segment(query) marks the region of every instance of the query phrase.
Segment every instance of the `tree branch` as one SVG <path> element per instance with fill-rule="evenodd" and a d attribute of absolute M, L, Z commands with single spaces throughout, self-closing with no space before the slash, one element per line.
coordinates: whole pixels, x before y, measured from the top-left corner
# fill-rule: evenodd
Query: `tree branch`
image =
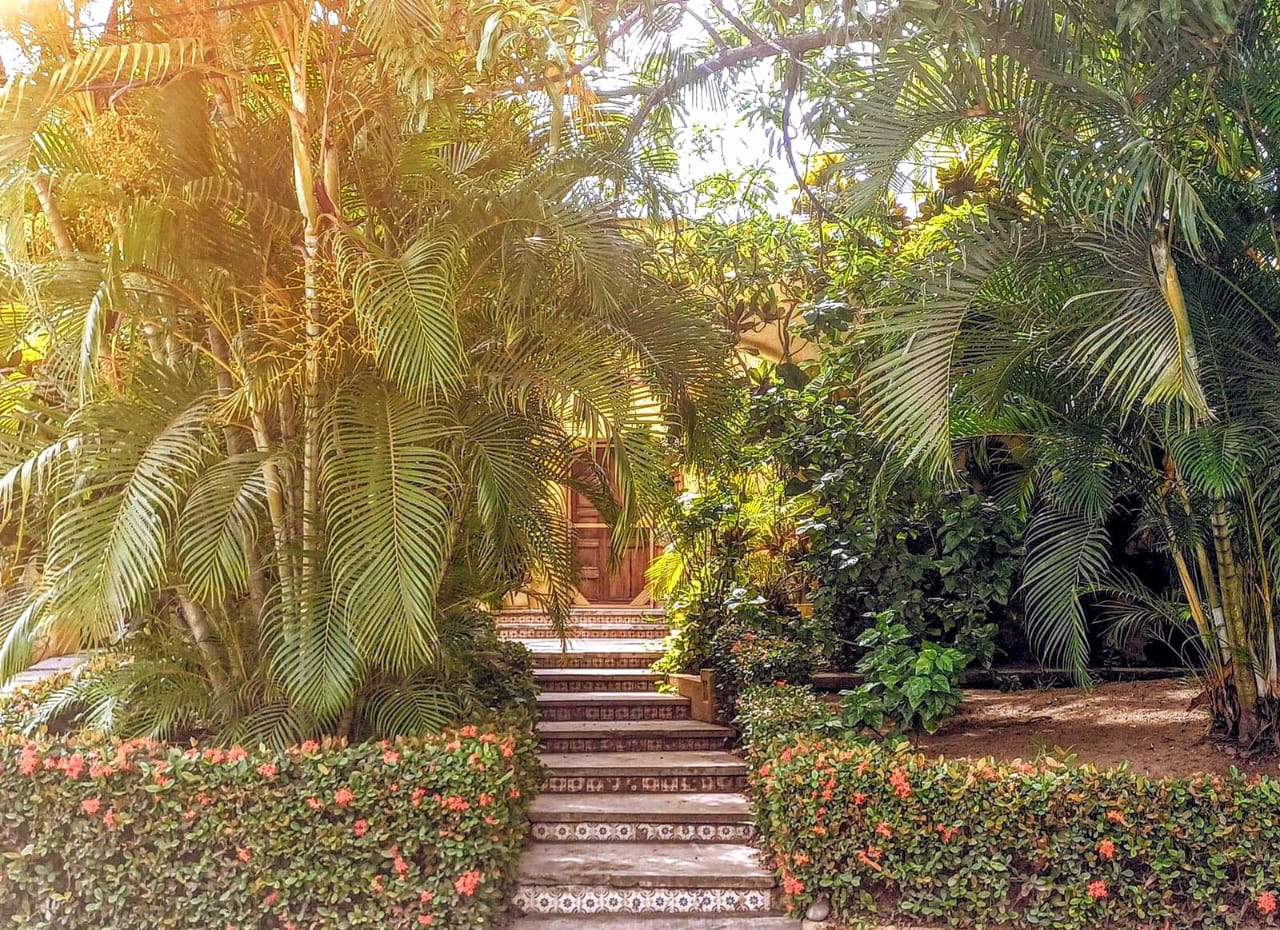
<path fill-rule="evenodd" d="M 682 90 L 698 82 L 712 77 L 724 71 L 783 55 L 794 58 L 827 48 L 841 47 L 860 41 L 868 41 L 873 31 L 849 28 L 839 33 L 816 31 L 790 36 L 783 36 L 725 50 L 651 88 L 633 85 L 608 92 L 607 97 L 644 96 L 644 101 L 637 112 L 627 133 L 626 144 L 630 146 L 645 121 L 658 106 Z"/>

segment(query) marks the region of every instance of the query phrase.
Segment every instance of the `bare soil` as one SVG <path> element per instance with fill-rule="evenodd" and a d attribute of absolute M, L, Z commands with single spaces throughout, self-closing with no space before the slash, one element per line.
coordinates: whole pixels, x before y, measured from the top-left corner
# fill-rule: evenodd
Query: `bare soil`
<path fill-rule="evenodd" d="M 930 755 L 979 758 L 990 756 L 1000 760 L 1030 759 L 1047 754 L 1078 764 L 1114 767 L 1126 761 L 1133 771 L 1155 776 L 1228 772 L 1233 765 L 1249 774 L 1280 775 L 1280 765 L 1275 758 L 1245 759 L 1209 735 L 1209 716 L 1197 702 L 1198 686 L 1178 679 L 1101 684 L 1088 691 L 1065 688 L 1015 691 L 967 690 L 958 714 L 934 735 L 921 735 L 916 742 L 920 750 Z"/>

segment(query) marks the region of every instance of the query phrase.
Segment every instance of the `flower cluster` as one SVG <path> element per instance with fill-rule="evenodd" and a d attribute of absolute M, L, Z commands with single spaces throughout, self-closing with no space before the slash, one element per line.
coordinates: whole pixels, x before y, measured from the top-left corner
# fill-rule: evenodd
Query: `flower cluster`
<path fill-rule="evenodd" d="M 542 778 L 534 734 L 523 728 L 470 726 L 422 740 L 354 745 L 309 741 L 277 754 L 237 747 L 175 747 L 149 742 L 23 740 L 0 732 L 0 849 L 25 851 L 0 863 L 0 913 L 31 930 L 114 928 L 296 928 L 335 925 L 458 929 L 494 925 L 505 907 L 527 827 L 526 808 Z"/>
<path fill-rule="evenodd" d="M 1068 767 L 1051 760 L 1041 764 L 928 760 L 905 749 L 811 736 L 793 736 L 752 751 L 751 788 L 760 834 L 775 859 L 780 880 L 793 908 L 800 911 L 818 897 L 828 897 L 839 916 L 855 923 L 869 916 L 868 907 L 889 908 L 872 922 L 935 923 L 942 919 L 958 926 L 1035 926 L 1051 930 L 1084 930 L 1102 926 L 1202 930 L 1250 927 L 1280 911 L 1274 872 L 1280 860 L 1280 780 L 1211 776 L 1155 780 L 1128 772 Z"/>

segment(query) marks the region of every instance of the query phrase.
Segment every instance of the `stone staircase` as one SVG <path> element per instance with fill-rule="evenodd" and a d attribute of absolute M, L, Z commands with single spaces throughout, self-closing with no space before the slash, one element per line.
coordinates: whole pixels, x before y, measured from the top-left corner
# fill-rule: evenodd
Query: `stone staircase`
<path fill-rule="evenodd" d="M 539 685 L 540 730 L 550 782 L 531 808 L 531 841 L 522 860 L 513 930 L 798 930 L 799 921 L 784 917 L 772 872 L 758 860 L 747 801 L 745 764 L 726 749 L 733 734 L 727 727 L 691 719 L 689 699 L 658 692 L 659 679 L 647 669 L 661 653 L 659 643 L 668 630 L 651 611 L 593 609 L 574 616 L 565 652 L 544 618 L 530 612 L 503 613 L 499 618 L 502 635 L 525 642 L 533 652 Z"/>

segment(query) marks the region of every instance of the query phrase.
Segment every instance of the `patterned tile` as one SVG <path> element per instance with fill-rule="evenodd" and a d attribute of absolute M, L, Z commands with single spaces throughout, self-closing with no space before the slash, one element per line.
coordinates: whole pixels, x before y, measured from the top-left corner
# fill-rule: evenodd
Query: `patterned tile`
<path fill-rule="evenodd" d="M 566 722 L 572 721 L 591 722 L 606 722 L 652 720 L 673 720 L 690 718 L 688 706 L 670 704 L 607 705 L 581 703 L 564 706 L 548 706 L 540 708 L 540 718 L 545 721 Z"/>
<path fill-rule="evenodd" d="M 579 885 L 523 885 L 516 891 L 514 906 L 529 913 L 542 914 L 592 914 L 615 913 L 642 914 L 677 913 L 744 913 L 769 911 L 774 903 L 770 891 L 715 888 L 688 889 L 674 888 L 617 889 L 604 886 Z"/>
<path fill-rule="evenodd" d="M 542 748 L 548 753 L 636 752 L 678 752 L 725 750 L 727 741 L 724 737 L 680 737 L 676 736 L 654 737 L 611 736 L 587 739 L 573 739 L 554 737 L 543 737 Z"/>
<path fill-rule="evenodd" d="M 611 692 L 637 693 L 657 691 L 657 681 L 646 678 L 610 680 L 606 682 L 588 680 L 550 680 L 540 682 L 541 690 L 548 693 L 573 693 L 599 691 L 604 688 Z"/>
<path fill-rule="evenodd" d="M 732 775 L 598 776 L 562 776 L 552 775 L 548 780 L 546 791 L 552 793 L 672 793 L 681 792 L 700 793 L 741 792 L 747 788 L 746 775 Z"/>
<path fill-rule="evenodd" d="M 531 836 L 534 841 L 565 842 L 678 842 L 749 843 L 754 839 L 755 829 L 751 824 L 645 823 L 599 823 L 537 822 L 532 825 Z"/>

